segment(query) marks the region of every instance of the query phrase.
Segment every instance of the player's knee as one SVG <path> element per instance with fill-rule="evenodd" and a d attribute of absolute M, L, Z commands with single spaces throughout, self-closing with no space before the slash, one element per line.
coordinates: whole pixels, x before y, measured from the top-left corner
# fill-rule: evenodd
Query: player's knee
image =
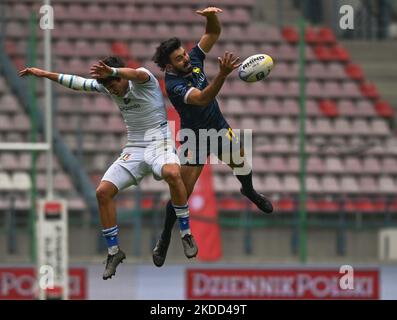
<path fill-rule="evenodd" d="M 112 196 L 110 191 L 103 187 L 99 186 L 96 190 L 96 197 L 98 201 L 102 203 L 108 201 L 112 199 Z"/>
<path fill-rule="evenodd" d="M 176 183 L 181 179 L 181 176 L 180 171 L 178 166 L 174 166 L 176 167 L 169 167 L 163 170 L 163 177 L 166 182 L 171 184 Z"/>

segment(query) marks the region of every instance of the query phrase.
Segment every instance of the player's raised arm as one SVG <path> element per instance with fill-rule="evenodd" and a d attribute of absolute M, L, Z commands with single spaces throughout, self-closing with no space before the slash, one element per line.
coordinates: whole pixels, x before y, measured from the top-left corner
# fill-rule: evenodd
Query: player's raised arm
<path fill-rule="evenodd" d="M 28 75 L 32 75 L 38 77 L 47 78 L 62 85 L 66 87 L 74 90 L 93 91 L 98 91 L 97 87 L 98 85 L 96 80 L 92 79 L 88 79 L 75 75 L 64 74 L 52 72 L 37 68 L 31 67 L 23 69 L 19 72 L 19 76 L 23 77 Z"/>
<path fill-rule="evenodd" d="M 199 42 L 199 45 L 202 50 L 207 53 L 209 52 L 219 37 L 221 31 L 221 27 L 220 23 L 216 14 L 223 13 L 221 9 L 214 7 L 209 7 L 203 10 L 197 10 L 196 13 L 203 16 L 207 18 L 206 28 L 205 33 L 201 38 Z"/>
<path fill-rule="evenodd" d="M 216 96 L 219 92 L 227 76 L 234 70 L 240 66 L 240 63 L 238 63 L 239 57 L 235 58 L 232 53 L 226 52 L 225 53 L 223 58 L 218 57 L 219 65 L 219 72 L 217 75 L 205 89 L 201 90 L 194 88 L 189 92 L 186 98 L 187 103 L 192 105 L 203 106 L 207 106 Z"/>
<path fill-rule="evenodd" d="M 143 83 L 149 80 L 150 77 L 148 73 L 144 71 L 131 68 L 114 68 L 107 65 L 102 61 L 99 61 L 98 64 L 93 65 L 90 70 L 90 75 L 96 79 L 109 77 L 110 76 L 119 77 L 123 79 L 131 80 L 138 83 Z"/>

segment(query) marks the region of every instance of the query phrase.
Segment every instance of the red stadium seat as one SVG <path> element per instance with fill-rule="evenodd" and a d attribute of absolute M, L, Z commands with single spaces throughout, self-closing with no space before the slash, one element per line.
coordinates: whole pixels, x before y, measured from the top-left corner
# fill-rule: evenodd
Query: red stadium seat
<path fill-rule="evenodd" d="M 340 211 L 340 204 L 337 202 L 333 200 L 329 199 L 322 199 L 317 202 L 318 209 L 319 211 L 326 212 L 335 213 Z"/>
<path fill-rule="evenodd" d="M 277 210 L 277 212 L 293 212 L 295 209 L 295 205 L 293 199 L 287 198 L 285 199 L 281 199 L 278 201 L 274 203 L 275 210 Z"/>
<path fill-rule="evenodd" d="M 364 80 L 364 75 L 362 70 L 360 66 L 356 64 L 352 64 L 352 63 L 345 66 L 345 71 L 346 73 L 351 79 L 360 81 Z"/>
<path fill-rule="evenodd" d="M 323 114 L 328 117 L 336 117 L 339 115 L 338 110 L 338 109 L 335 102 L 331 100 L 321 100 L 319 104 L 320 109 Z"/>
<path fill-rule="evenodd" d="M 336 39 L 332 29 L 331 29 L 327 27 L 323 27 L 318 30 L 318 37 L 319 41 L 328 44 L 334 44 L 336 41 Z"/>
<path fill-rule="evenodd" d="M 369 199 L 367 198 L 362 199 L 356 200 L 355 204 L 354 204 L 357 211 L 364 213 L 368 213 L 376 211 L 374 203 Z"/>
<path fill-rule="evenodd" d="M 379 97 L 379 95 L 376 87 L 375 84 L 371 83 L 362 83 L 360 86 L 361 93 L 366 97 L 368 98 L 375 99 Z"/>
<path fill-rule="evenodd" d="M 314 48 L 315 57 L 316 56 L 318 60 L 325 62 L 333 60 L 339 60 L 334 57 L 336 56 L 332 54 L 329 48 L 323 45 L 319 45 Z"/>
<path fill-rule="evenodd" d="M 318 212 L 318 204 L 316 200 L 310 199 L 306 201 L 306 209 L 309 213 Z"/>
<path fill-rule="evenodd" d="M 320 38 L 318 36 L 317 32 L 314 28 L 308 27 L 307 27 L 305 31 L 305 41 L 309 44 L 317 44 L 319 41 L 320 43 Z"/>
<path fill-rule="evenodd" d="M 299 35 L 295 27 L 284 27 L 282 30 L 282 35 L 285 40 L 290 43 L 294 43 L 293 44 L 297 43 L 299 39 Z"/>
<path fill-rule="evenodd" d="M 239 199 L 238 199 L 231 197 L 222 197 L 222 198 L 218 200 L 218 207 L 219 209 L 228 210 L 241 210 L 245 208 L 246 206 L 244 202 Z"/>
<path fill-rule="evenodd" d="M 378 115 L 382 117 L 389 118 L 393 118 L 394 116 L 394 110 L 387 101 L 378 101 L 375 105 L 375 109 Z"/>
<path fill-rule="evenodd" d="M 337 45 L 335 46 L 330 48 L 329 52 L 332 60 L 338 60 L 336 61 L 346 62 L 350 60 L 350 56 L 347 50 L 340 46 L 341 45 Z"/>

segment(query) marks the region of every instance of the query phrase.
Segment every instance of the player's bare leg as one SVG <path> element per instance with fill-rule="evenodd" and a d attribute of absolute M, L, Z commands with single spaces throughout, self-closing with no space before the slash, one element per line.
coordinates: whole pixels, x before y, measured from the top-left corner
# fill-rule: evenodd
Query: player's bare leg
<path fill-rule="evenodd" d="M 160 267 L 164 264 L 171 237 L 173 227 L 177 217 L 172 202 L 173 200 L 167 203 L 165 224 L 164 229 L 153 251 L 153 261 L 156 266 Z M 182 165 L 180 169 L 180 175 L 182 179 L 186 192 L 187 198 L 188 199 L 193 191 L 195 183 L 196 183 L 201 173 L 203 166 L 190 166 Z M 171 195 L 172 197 L 172 190 Z"/>
<path fill-rule="evenodd" d="M 112 183 L 108 181 L 101 181 L 96 191 L 97 198 L 100 214 L 100 218 L 103 228 L 103 234 L 107 242 L 108 248 L 108 253 L 105 270 L 103 274 L 103 279 L 105 280 L 111 278 L 116 273 L 116 269 L 119 263 L 121 263 L 125 258 L 125 253 L 118 247 L 118 227 L 116 224 L 116 211 L 114 197 L 118 192 L 117 187 Z"/>

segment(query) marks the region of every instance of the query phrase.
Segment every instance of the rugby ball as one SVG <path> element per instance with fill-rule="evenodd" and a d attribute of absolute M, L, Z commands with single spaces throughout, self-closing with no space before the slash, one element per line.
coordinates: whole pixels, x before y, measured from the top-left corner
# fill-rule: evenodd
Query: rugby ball
<path fill-rule="evenodd" d="M 249 57 L 245 59 L 242 63 L 239 68 L 238 73 L 240 79 L 246 82 L 256 82 L 265 79 L 269 74 L 273 68 L 274 64 L 273 59 L 269 56 L 265 54 L 257 54 Z"/>

